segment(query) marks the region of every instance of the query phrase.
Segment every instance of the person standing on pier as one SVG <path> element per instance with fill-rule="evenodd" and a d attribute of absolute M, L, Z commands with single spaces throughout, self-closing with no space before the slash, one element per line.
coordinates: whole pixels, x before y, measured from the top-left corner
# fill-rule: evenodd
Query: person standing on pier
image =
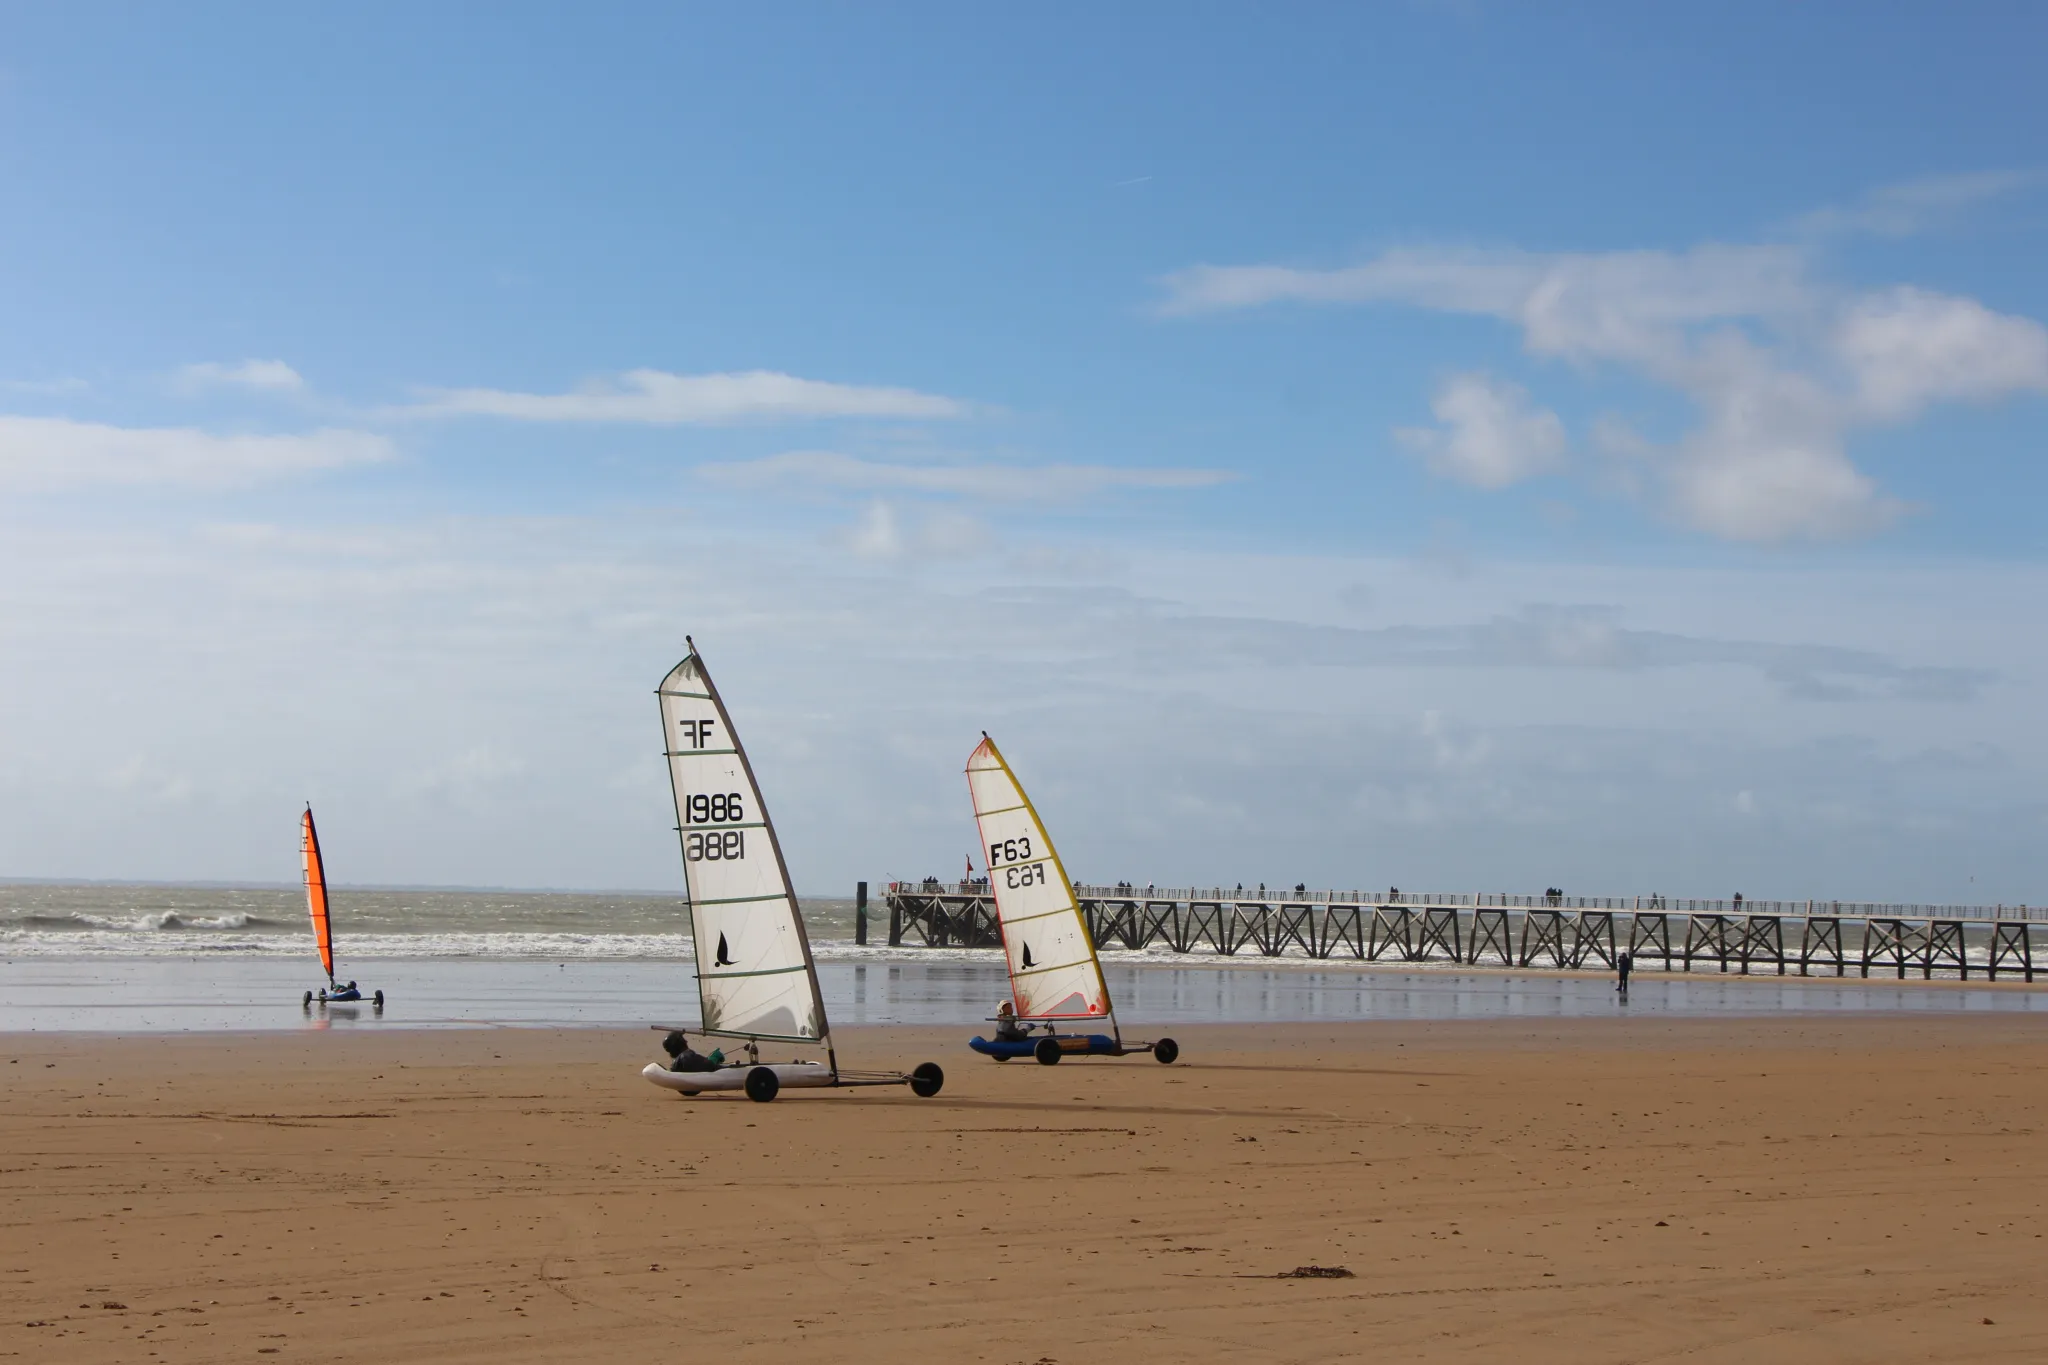
<path fill-rule="evenodd" d="M 1617 961 L 1618 979 L 1617 989 L 1623 1001 L 1627 1001 L 1629 989 L 1629 981 L 1633 966 L 1632 954 L 1625 950 L 1619 954 Z"/>

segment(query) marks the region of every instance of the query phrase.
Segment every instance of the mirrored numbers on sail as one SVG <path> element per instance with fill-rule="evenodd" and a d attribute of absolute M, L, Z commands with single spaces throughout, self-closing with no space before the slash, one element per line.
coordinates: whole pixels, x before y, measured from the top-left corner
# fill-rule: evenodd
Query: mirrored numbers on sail
<path fill-rule="evenodd" d="M 672 757 L 703 760 L 688 765 L 687 776 L 679 769 L 678 796 L 684 823 L 684 852 L 687 863 L 742 861 L 747 857 L 746 821 L 748 802 L 742 790 L 716 790 L 720 785 L 741 786 L 741 773 L 730 746 L 720 744 L 719 723 L 715 716 L 687 716 L 677 720 Z"/>

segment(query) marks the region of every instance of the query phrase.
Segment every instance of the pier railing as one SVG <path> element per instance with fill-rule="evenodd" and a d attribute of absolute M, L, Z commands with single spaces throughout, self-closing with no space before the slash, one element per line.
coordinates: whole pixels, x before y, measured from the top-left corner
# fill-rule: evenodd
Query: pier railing
<path fill-rule="evenodd" d="M 1099 947 L 1181 954 L 1296 956 L 1489 967 L 1616 968 L 1623 953 L 1639 968 L 1840 975 L 1881 973 L 2034 978 L 2036 937 L 2048 948 L 2048 907 L 1939 905 L 1854 902 L 1496 894 L 1076 885 L 1081 911 Z M 1000 945 L 993 900 L 984 878 L 945 882 L 929 879 L 888 884 L 889 943 L 972 948 Z"/>

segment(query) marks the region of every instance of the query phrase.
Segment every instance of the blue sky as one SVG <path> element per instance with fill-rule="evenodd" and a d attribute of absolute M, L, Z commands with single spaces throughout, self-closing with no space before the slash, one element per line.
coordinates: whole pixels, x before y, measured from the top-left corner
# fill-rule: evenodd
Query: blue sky
<path fill-rule="evenodd" d="M 2042 899 L 2042 439 L 2048 412 L 2048 111 L 2036 70 L 2048 23 L 2037 7 L 1727 6 L 1708 14 L 1477 3 L 1260 10 L 1247 6 L 789 8 L 773 14 L 689 8 L 15 11 L 0 19 L 0 634 L 13 664 L 1 679 L 0 875 L 290 878 L 292 806 L 315 798 L 343 880 L 590 886 L 673 885 L 648 690 L 693 631 L 732 699 L 807 889 L 953 867 L 972 840 L 959 764 L 986 726 L 1032 786 L 1079 876 L 1757 895 Z"/>

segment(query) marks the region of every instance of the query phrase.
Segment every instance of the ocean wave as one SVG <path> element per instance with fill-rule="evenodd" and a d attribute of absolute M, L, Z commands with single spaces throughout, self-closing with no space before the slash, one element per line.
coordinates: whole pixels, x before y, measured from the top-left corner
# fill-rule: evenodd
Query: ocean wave
<path fill-rule="evenodd" d="M 185 931 L 233 931 L 279 929 L 290 927 L 284 922 L 242 912 L 211 915 L 174 911 L 158 911 L 128 917 L 77 912 L 62 914 L 35 913 L 0 920 L 5 931 L 30 932 L 86 932 L 147 933 Z"/>
<path fill-rule="evenodd" d="M 667 959 L 694 960 L 694 951 L 688 934 L 476 933 L 350 935 L 336 946 L 345 961 L 378 958 L 485 958 L 578 960 Z M 243 931 L 201 936 L 156 925 L 155 932 L 139 932 L 131 922 L 115 927 L 77 927 L 66 930 L 0 929 L 0 957 L 172 957 L 224 953 L 313 958 L 315 948 L 309 934 L 256 934 Z"/>

